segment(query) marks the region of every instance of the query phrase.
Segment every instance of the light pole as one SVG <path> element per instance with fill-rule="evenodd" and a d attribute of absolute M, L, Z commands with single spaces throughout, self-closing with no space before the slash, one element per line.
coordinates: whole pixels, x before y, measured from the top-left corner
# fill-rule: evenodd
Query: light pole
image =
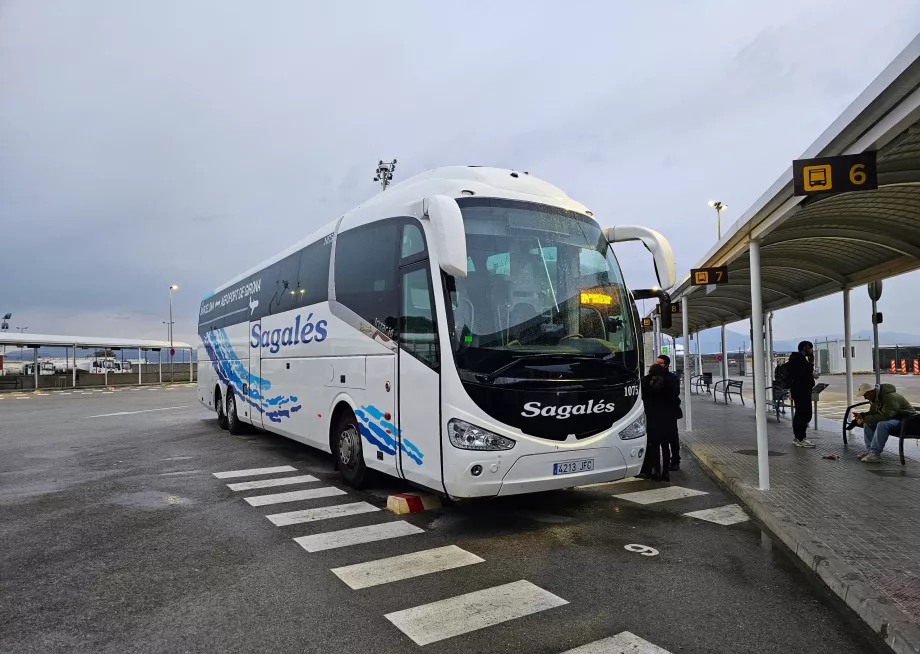
<path fill-rule="evenodd" d="M 722 372 L 722 379 L 728 379 L 728 371 L 727 354 L 725 346 L 726 340 L 725 327 L 723 323 L 721 327 L 722 355 L 723 357 Z M 710 200 L 708 203 L 709 206 L 715 208 L 717 215 L 717 230 L 718 240 L 721 241 L 721 211 L 728 207 L 720 201 Z"/>
<path fill-rule="evenodd" d="M 170 383 L 174 383 L 173 356 L 173 321 L 172 298 L 172 292 L 179 289 L 179 285 L 173 284 L 169 286 L 169 340 L 170 344 L 169 357 L 170 379 Z"/>

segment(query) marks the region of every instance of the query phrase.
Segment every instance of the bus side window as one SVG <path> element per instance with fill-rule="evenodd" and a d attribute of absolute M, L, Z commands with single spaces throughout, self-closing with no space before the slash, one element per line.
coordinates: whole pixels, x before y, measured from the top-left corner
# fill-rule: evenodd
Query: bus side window
<path fill-rule="evenodd" d="M 437 333 L 427 267 L 421 267 L 403 274 L 402 289 L 402 309 L 400 343 L 402 348 L 429 367 L 437 371 L 439 364 Z"/>
<path fill-rule="evenodd" d="M 424 253 L 426 250 L 424 238 L 420 228 L 417 224 L 410 223 L 403 226 L 400 258 L 405 259 Z"/>
<path fill-rule="evenodd" d="M 300 298 L 300 305 L 304 306 L 326 301 L 328 297 L 328 284 L 331 243 L 317 242 L 307 246 L 301 252 L 301 257 L 298 281 Z"/>
<path fill-rule="evenodd" d="M 336 300 L 391 337 L 395 337 L 398 311 L 397 268 L 397 244 L 400 232 L 398 221 L 387 220 L 376 222 L 341 232 L 337 239 L 334 278 Z"/>

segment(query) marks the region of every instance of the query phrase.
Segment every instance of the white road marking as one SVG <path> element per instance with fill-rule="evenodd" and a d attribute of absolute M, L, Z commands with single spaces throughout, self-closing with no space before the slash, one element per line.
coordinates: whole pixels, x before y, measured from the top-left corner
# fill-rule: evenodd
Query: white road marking
<path fill-rule="evenodd" d="M 469 593 L 385 615 L 385 617 L 417 644 L 422 646 L 448 638 L 467 633 L 531 614 L 564 605 L 569 602 L 524 580 L 507 584 Z"/>
<path fill-rule="evenodd" d="M 27 396 L 18 396 L 13 399 L 31 399 Z"/>
<path fill-rule="evenodd" d="M 244 498 L 246 502 L 253 506 L 261 506 L 294 501 L 307 500 L 346 494 L 346 492 L 334 487 L 322 487 L 310 489 L 274 494 L 255 496 Z"/>
<path fill-rule="evenodd" d="M 265 517 L 277 526 L 284 526 L 328 519 L 379 511 L 380 509 L 366 502 L 357 502 L 330 506 L 269 515 Z"/>
<path fill-rule="evenodd" d="M 562 654 L 671 654 L 670 652 L 651 643 L 625 630 L 619 634 L 563 652 Z"/>
<path fill-rule="evenodd" d="M 685 513 L 685 516 L 696 518 L 726 526 L 750 520 L 748 516 L 738 504 L 731 504 L 725 506 Z"/>
<path fill-rule="evenodd" d="M 708 494 L 707 492 L 676 486 L 665 487 L 642 491 L 613 495 L 614 497 L 645 505 L 655 503 L 680 499 L 695 496 Z"/>
<path fill-rule="evenodd" d="M 235 491 L 241 491 L 272 487 L 297 484 L 314 482 L 319 481 L 316 477 L 309 475 L 258 480 L 245 482 L 227 484 L 229 489 Z"/>
<path fill-rule="evenodd" d="M 606 486 L 610 485 L 628 483 L 644 481 L 642 479 L 633 477 L 629 477 L 623 479 L 607 482 L 603 482 L 585 485 L 574 487 L 577 489 L 583 489 Z"/>
<path fill-rule="evenodd" d="M 397 581 L 483 562 L 483 559 L 454 545 L 447 546 L 333 569 L 331 571 L 352 589 L 360 589 Z"/>
<path fill-rule="evenodd" d="M 213 476 L 220 479 L 233 478 L 252 476 L 285 472 L 296 472 L 296 469 L 288 465 L 282 466 L 237 470 L 213 473 Z"/>
<path fill-rule="evenodd" d="M 392 522 L 322 533 L 293 539 L 305 549 L 310 552 L 314 552 L 399 537 L 421 533 L 425 531 L 405 521 Z"/>
<path fill-rule="evenodd" d="M 183 408 L 187 408 L 189 405 L 184 405 L 180 406 L 175 406 L 144 410 L 119 412 L 95 415 L 91 416 L 85 416 L 84 419 L 93 418 L 129 415 L 170 410 Z"/>
<path fill-rule="evenodd" d="M 628 551 L 640 554 L 644 556 L 656 556 L 660 553 L 658 550 L 649 546 L 644 545 L 640 544 L 628 544 L 623 547 Z"/>

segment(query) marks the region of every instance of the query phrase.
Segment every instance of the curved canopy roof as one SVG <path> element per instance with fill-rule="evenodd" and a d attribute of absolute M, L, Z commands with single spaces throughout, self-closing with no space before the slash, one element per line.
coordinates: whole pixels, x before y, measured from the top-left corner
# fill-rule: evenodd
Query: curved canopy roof
<path fill-rule="evenodd" d="M 877 150 L 879 189 L 821 197 L 794 197 L 791 166 L 695 267 L 727 266 L 729 283 L 708 289 L 690 285 L 689 274 L 671 293 L 673 301 L 688 297 L 690 332 L 751 317 L 749 242 L 760 240 L 763 309 L 767 312 L 831 294 L 847 288 L 920 268 L 920 39 L 919 35 L 799 158 L 825 157 Z M 681 320 L 675 320 L 669 334 L 681 333 Z"/>
<path fill-rule="evenodd" d="M 169 341 L 99 337 L 95 336 L 77 336 L 30 334 L 22 333 L 20 334 L 0 334 L 0 345 L 27 347 L 70 347 L 74 346 L 92 348 L 122 348 L 135 349 L 139 348 L 148 350 L 169 349 L 170 345 Z M 190 344 L 173 340 L 172 347 L 178 350 L 187 350 L 193 348 Z"/>

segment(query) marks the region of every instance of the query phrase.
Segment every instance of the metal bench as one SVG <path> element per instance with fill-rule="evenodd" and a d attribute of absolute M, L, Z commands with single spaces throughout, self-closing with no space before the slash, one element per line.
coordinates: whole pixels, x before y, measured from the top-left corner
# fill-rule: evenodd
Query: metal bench
<path fill-rule="evenodd" d="M 745 405 L 744 398 L 742 393 L 743 381 L 733 380 L 723 380 L 716 382 L 713 388 L 713 393 L 714 401 L 717 402 L 719 384 L 722 384 L 723 388 L 722 392 L 723 396 L 723 400 L 726 404 L 731 400 L 730 395 L 736 395 L 740 397 L 743 405 Z"/>
<path fill-rule="evenodd" d="M 701 375 L 692 376 L 690 382 L 692 392 L 694 388 L 697 394 L 703 394 L 704 392 L 707 394 L 711 393 L 712 380 L 713 375 L 710 371 Z"/>
<path fill-rule="evenodd" d="M 904 454 L 904 440 L 911 437 L 920 438 L 920 406 L 913 405 L 913 407 L 918 413 L 902 420 L 898 436 L 899 440 L 899 452 L 900 462 L 902 466 L 906 465 L 906 460 Z M 842 432 L 844 445 L 848 445 L 848 438 L 847 425 L 851 419 L 852 411 L 857 407 L 872 404 L 868 401 L 863 401 L 847 407 L 843 417 L 843 423 Z"/>
<path fill-rule="evenodd" d="M 786 409 L 788 406 L 794 416 L 794 409 L 790 397 L 790 389 L 775 386 L 771 386 L 766 389 L 768 396 L 765 404 L 772 409 L 776 416 L 777 422 L 781 421 L 780 415 L 786 415 Z"/>

